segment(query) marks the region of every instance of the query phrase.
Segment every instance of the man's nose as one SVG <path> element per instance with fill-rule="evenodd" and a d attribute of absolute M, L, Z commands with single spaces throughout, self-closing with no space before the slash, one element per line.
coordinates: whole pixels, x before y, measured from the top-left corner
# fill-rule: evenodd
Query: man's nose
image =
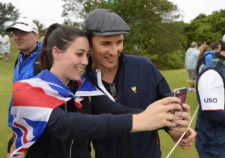
<path fill-rule="evenodd" d="M 117 55 L 119 48 L 118 46 L 114 45 L 110 48 L 110 49 L 109 53 L 114 56 Z"/>

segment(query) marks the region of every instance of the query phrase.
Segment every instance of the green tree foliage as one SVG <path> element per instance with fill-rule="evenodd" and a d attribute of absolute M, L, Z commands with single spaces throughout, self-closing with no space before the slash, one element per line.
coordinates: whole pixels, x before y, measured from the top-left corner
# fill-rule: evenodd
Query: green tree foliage
<path fill-rule="evenodd" d="M 185 50 L 187 39 L 184 33 L 184 28 L 187 24 L 182 23 L 184 22 L 171 22 L 169 23 L 162 23 L 160 28 L 159 29 L 155 34 L 154 42 L 155 44 L 151 46 L 153 47 L 148 47 L 146 46 L 140 54 L 141 55 L 147 56 L 158 68 L 163 69 L 173 69 L 180 68 L 184 67 Z"/>
<path fill-rule="evenodd" d="M 191 21 L 190 25 L 186 26 L 185 31 L 188 38 L 188 42 L 195 41 L 200 42 L 207 41 L 205 42 L 210 43 L 216 41 L 217 41 L 222 38 L 222 37 L 225 33 L 225 10 L 219 10 L 221 11 L 216 11 L 211 14 L 212 15 L 207 16 L 203 14 L 201 14 Z"/>
<path fill-rule="evenodd" d="M 6 29 L 5 28 L 5 26 L 7 22 L 17 21 L 15 20 L 17 20 L 19 16 L 19 12 L 18 9 L 14 8 L 16 7 L 14 6 L 10 3 L 4 3 L 0 2 L 0 30 Z"/>
<path fill-rule="evenodd" d="M 173 21 L 177 16 L 176 12 L 178 8 L 173 4 L 167 0 L 112 0 L 108 1 L 102 0 L 63 0 L 65 3 L 64 7 L 63 16 L 68 17 L 72 14 L 84 19 L 89 12 L 97 8 L 104 8 L 113 10 L 117 13 L 127 22 L 130 27 L 130 34 L 125 35 L 124 48 L 124 52 L 129 54 L 142 55 L 146 56 L 150 59 L 160 68 L 179 68 L 183 67 L 183 54 L 186 41 L 186 37 L 184 35 L 184 23 L 178 23 Z"/>

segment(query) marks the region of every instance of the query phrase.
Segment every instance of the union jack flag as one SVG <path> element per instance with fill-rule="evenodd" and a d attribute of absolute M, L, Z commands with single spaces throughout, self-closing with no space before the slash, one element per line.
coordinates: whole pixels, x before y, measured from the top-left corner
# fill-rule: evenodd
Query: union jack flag
<path fill-rule="evenodd" d="M 14 83 L 13 90 L 13 102 L 11 112 L 14 117 L 12 129 L 16 147 L 16 150 L 8 154 L 7 158 L 18 155 L 29 148 L 36 141 L 37 141 L 45 129 L 49 119 L 51 113 L 53 109 L 62 104 L 73 98 L 74 98 L 75 103 L 79 103 L 82 99 L 83 96 L 88 96 L 105 95 L 87 80 L 83 79 L 79 88 L 75 94 L 74 94 L 55 76 L 47 70 L 43 70 L 39 75 L 31 79 L 19 81 Z"/>

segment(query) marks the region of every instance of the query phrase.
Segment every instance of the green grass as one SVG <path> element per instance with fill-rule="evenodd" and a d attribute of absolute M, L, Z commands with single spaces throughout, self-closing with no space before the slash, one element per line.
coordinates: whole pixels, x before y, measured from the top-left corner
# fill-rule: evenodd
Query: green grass
<path fill-rule="evenodd" d="M 18 52 L 15 47 L 13 43 L 10 44 L 12 44 L 10 56 L 10 61 L 6 62 L 2 60 L 0 60 L 0 141 L 0 156 L 1 158 L 5 157 L 7 153 L 6 151 L 8 139 L 10 138 L 12 134 L 10 129 L 8 128 L 7 124 L 7 120 L 8 106 L 10 101 L 12 88 L 12 83 L 13 71 L 14 63 L 18 54 Z M 180 87 L 187 86 L 187 83 L 185 82 L 186 78 L 185 69 L 180 69 L 182 70 L 177 70 L 161 71 L 167 80 L 169 84 L 171 89 L 177 88 Z M 159 133 L 160 133 L 161 146 L 162 154 L 162 158 L 165 158 L 166 156 L 172 148 L 174 144 L 170 137 L 165 132 L 161 130 Z M 188 150 L 181 150 L 179 146 L 177 147 L 171 156 L 171 158 L 198 158 L 197 153 L 193 144 L 192 148 Z M 187 102 L 191 107 L 191 114 L 193 114 L 198 104 L 197 103 L 196 97 L 195 93 L 188 93 L 187 98 Z M 195 120 L 194 119 L 192 126 L 193 129 L 195 124 Z M 92 154 L 93 156 L 93 151 Z"/>

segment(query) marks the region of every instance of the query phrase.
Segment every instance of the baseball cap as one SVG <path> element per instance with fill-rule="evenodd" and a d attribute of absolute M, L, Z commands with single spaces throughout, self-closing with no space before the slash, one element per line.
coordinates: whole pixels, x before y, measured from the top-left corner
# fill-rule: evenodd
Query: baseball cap
<path fill-rule="evenodd" d="M 7 28 L 6 31 L 9 32 L 15 30 L 13 29 L 18 29 L 22 31 L 29 32 L 39 33 L 38 32 L 38 28 L 37 26 L 33 21 L 26 18 L 22 18 L 18 20 L 17 19 L 16 23 L 15 23 Z"/>
<path fill-rule="evenodd" d="M 84 22 L 85 28 L 87 31 L 91 31 L 94 35 L 103 36 L 119 34 L 125 34 L 129 32 L 129 27 L 127 24 L 119 15 L 112 11 L 108 9 L 95 9 L 88 14 Z"/>

